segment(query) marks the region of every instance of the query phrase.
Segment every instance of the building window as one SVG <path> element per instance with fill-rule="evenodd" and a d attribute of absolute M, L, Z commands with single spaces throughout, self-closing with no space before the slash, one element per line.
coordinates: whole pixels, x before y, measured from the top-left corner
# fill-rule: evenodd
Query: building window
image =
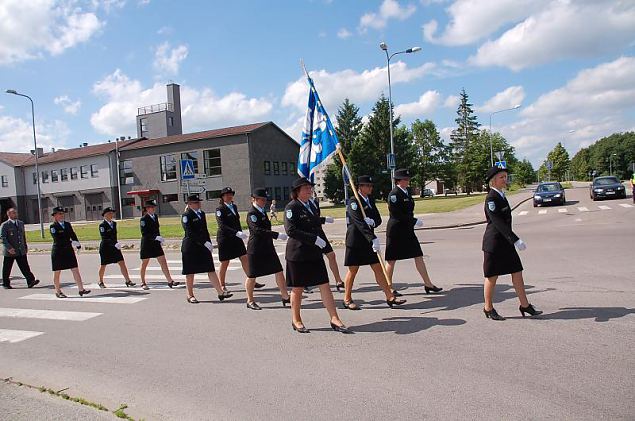
<path fill-rule="evenodd" d="M 123 207 L 128 206 L 134 206 L 135 204 L 135 199 L 133 198 L 129 198 L 126 197 L 122 198 L 122 205 Z"/>
<path fill-rule="evenodd" d="M 276 201 L 278 201 L 282 200 L 281 197 L 281 188 L 279 187 L 275 187 L 275 194 L 274 196 Z"/>
<path fill-rule="evenodd" d="M 273 164 L 273 175 L 279 175 L 280 173 L 279 163 L 278 161 L 274 161 Z"/>
<path fill-rule="evenodd" d="M 51 181 L 55 183 L 59 181 L 58 171 L 56 170 L 51 170 Z"/>
<path fill-rule="evenodd" d="M 76 180 L 78 177 L 78 171 L 77 167 L 71 167 L 70 170 L 70 174 L 71 180 Z"/>
<path fill-rule="evenodd" d="M 32 180 L 34 185 L 37 184 L 37 173 L 33 172 L 32 175 Z"/>
<path fill-rule="evenodd" d="M 204 159 L 204 167 L 206 176 L 214 176 L 221 175 L 221 158 L 220 149 L 212 149 L 203 151 Z"/>
<path fill-rule="evenodd" d="M 269 161 L 264 161 L 264 174 L 267 175 L 271 175 L 271 162 Z"/>
<path fill-rule="evenodd" d="M 162 196 L 162 202 L 165 203 L 174 202 L 178 202 L 178 194 L 167 194 Z"/>
<path fill-rule="evenodd" d="M 172 117 L 168 117 L 168 125 L 169 127 L 173 127 L 174 123 L 174 118 Z"/>
<path fill-rule="evenodd" d="M 272 197 L 272 189 L 273 188 L 269 187 L 264 188 L 266 189 L 267 195 L 268 197 Z"/>
<path fill-rule="evenodd" d="M 295 162 L 290 162 L 289 165 L 289 171 L 291 175 L 295 175 L 296 171 L 296 166 Z"/>
<path fill-rule="evenodd" d="M 211 191 L 206 191 L 206 200 L 212 200 L 220 198 L 221 192 L 221 190 L 213 190 Z"/>
<path fill-rule="evenodd" d="M 87 179 L 88 177 L 88 166 L 80 166 L 80 177 L 83 179 Z"/>
<path fill-rule="evenodd" d="M 183 153 L 181 155 L 181 160 L 191 160 L 193 161 L 194 171 L 195 174 L 199 174 L 198 167 L 198 152 L 196 151 L 191 151 L 193 152 L 189 152 Z"/>
<path fill-rule="evenodd" d="M 68 181 L 68 169 L 66 168 L 61 168 L 60 171 L 61 181 Z"/>
<path fill-rule="evenodd" d="M 134 177 L 132 161 L 130 160 L 120 161 L 120 167 L 119 171 L 120 179 L 120 185 L 129 185 L 134 184 Z"/>
<path fill-rule="evenodd" d="M 283 187 L 283 200 L 289 200 L 290 198 L 290 196 L 289 187 Z"/>
<path fill-rule="evenodd" d="M 170 155 L 164 155 L 160 157 L 161 181 L 172 181 L 177 179 L 176 155 L 172 154 Z"/>
<path fill-rule="evenodd" d="M 98 169 L 96 164 L 91 164 L 90 167 L 90 171 L 91 177 L 97 177 L 98 175 Z"/>
<path fill-rule="evenodd" d="M 141 120 L 140 118 L 141 136 L 144 136 L 147 131 L 148 131 L 147 124 L 147 120 L 146 118 L 142 118 Z"/>
<path fill-rule="evenodd" d="M 1 177 L 1 186 L 4 187 L 8 187 L 8 181 L 7 176 L 3 175 Z"/>
<path fill-rule="evenodd" d="M 42 171 L 42 183 L 48 183 L 49 181 L 49 172 L 47 171 Z"/>
<path fill-rule="evenodd" d="M 288 175 L 288 163 L 286 162 L 281 162 L 281 165 L 282 175 Z"/>

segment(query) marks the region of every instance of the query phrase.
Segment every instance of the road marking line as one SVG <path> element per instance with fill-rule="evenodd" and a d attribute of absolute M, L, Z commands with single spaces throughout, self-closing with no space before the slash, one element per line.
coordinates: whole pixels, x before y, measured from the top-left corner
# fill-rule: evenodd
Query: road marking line
<path fill-rule="evenodd" d="M 630 208 L 634 207 L 633 205 L 629 204 L 621 204 L 619 205 L 625 208 Z"/>
<path fill-rule="evenodd" d="M 586 207 L 578 207 L 578 210 L 581 212 L 589 212 L 589 209 Z"/>
<path fill-rule="evenodd" d="M 41 310 L 31 309 L 8 308 L 0 308 L 0 317 L 24 318 L 56 320 L 77 321 L 83 321 L 102 315 L 103 313 L 82 312 L 68 311 Z"/>
<path fill-rule="evenodd" d="M 40 335 L 44 334 L 44 332 L 18 330 L 0 329 L 0 343 L 4 342 L 15 343 L 23 341 Z"/>
<path fill-rule="evenodd" d="M 528 211 L 523 211 L 519 212 L 518 216 L 524 216 L 528 214 Z"/>
<path fill-rule="evenodd" d="M 138 284 L 134 287 L 127 287 L 122 283 L 116 283 L 112 284 L 107 282 L 107 290 L 112 290 L 119 289 L 127 291 L 143 291 L 143 288 Z M 158 285 L 150 283 L 149 286 L 151 290 L 172 290 L 166 284 L 162 285 Z M 100 290 L 99 284 L 93 284 L 85 285 L 85 287 L 91 289 Z M 186 284 L 181 284 L 177 286 L 172 287 L 174 288 L 184 288 Z M 77 286 L 73 286 L 72 289 L 77 289 Z M 121 280 L 124 278 L 116 278 L 115 279 Z"/>
<path fill-rule="evenodd" d="M 161 274 L 146 274 L 146 280 L 159 280 L 163 281 L 167 283 L 165 276 Z M 121 275 L 105 275 L 104 278 L 105 279 L 123 280 L 125 278 Z M 177 274 L 172 273 L 172 278 L 177 281 L 186 280 L 186 275 Z M 208 279 L 206 274 L 196 274 L 195 277 L 196 280 L 202 279 L 203 280 Z M 141 279 L 140 275 L 131 274 L 129 277 L 135 280 L 139 280 Z M 77 288 L 75 285 L 73 288 Z"/>
<path fill-rule="evenodd" d="M 559 211 L 557 212 L 562 213 L 566 213 L 568 212 L 567 208 L 561 208 L 557 210 Z"/>
<path fill-rule="evenodd" d="M 539 209 L 538 214 L 543 215 L 543 214 L 547 214 L 547 210 L 540 210 Z"/>
<path fill-rule="evenodd" d="M 611 207 L 604 205 L 599 205 L 599 207 L 598 205 L 599 209 L 604 210 L 611 210 Z"/>
<path fill-rule="evenodd" d="M 231 265 L 228 268 L 229 271 L 233 271 L 242 269 L 242 267 L 238 262 L 236 267 Z M 177 271 L 181 271 L 183 267 L 179 266 L 169 266 L 170 272 Z M 146 270 L 149 271 L 159 271 L 163 270 L 160 267 L 148 266 Z M 133 268 L 135 269 L 131 269 L 131 271 L 140 271 L 140 268 Z M 221 263 L 215 263 L 215 267 L 219 267 Z"/>
<path fill-rule="evenodd" d="M 119 304 L 133 304 L 145 300 L 147 297 L 125 296 L 114 297 L 112 296 L 104 296 L 82 297 L 70 297 L 66 299 L 59 299 L 53 294 L 33 294 L 17 298 L 20 299 L 31 300 L 54 301 L 83 302 L 96 303 Z"/>

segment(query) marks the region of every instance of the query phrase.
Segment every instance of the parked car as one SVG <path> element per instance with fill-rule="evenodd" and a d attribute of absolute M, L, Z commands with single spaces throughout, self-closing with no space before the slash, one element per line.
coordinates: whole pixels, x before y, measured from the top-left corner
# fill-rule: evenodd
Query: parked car
<path fill-rule="evenodd" d="M 566 200 L 564 188 L 562 186 L 559 182 L 543 182 L 539 184 L 534 192 L 533 201 L 533 206 L 535 207 L 544 205 L 555 204 L 562 205 L 566 204 Z"/>
<path fill-rule="evenodd" d="M 444 195 L 447 196 L 450 194 L 458 195 L 458 190 L 456 189 L 445 189 L 444 191 Z"/>
<path fill-rule="evenodd" d="M 435 194 L 434 193 L 432 189 L 427 188 L 422 190 L 420 197 L 421 196 L 422 198 L 429 197 L 434 197 Z"/>
<path fill-rule="evenodd" d="M 594 201 L 603 198 L 626 198 L 626 190 L 624 186 L 616 176 L 612 176 L 595 177 L 590 187 L 590 198 Z"/>

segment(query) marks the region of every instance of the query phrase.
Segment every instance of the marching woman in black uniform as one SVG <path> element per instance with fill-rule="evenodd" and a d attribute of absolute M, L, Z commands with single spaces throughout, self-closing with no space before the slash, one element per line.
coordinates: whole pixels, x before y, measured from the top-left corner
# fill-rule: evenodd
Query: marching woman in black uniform
<path fill-rule="evenodd" d="M 329 263 L 329 267 L 335 279 L 336 285 L 335 285 L 338 292 L 345 287 L 344 283 L 342 280 L 334 251 L 322 227 L 320 225 L 320 237 L 324 239 L 327 243 L 326 247 L 322 249 L 322 253 L 326 256 Z M 314 212 L 320 217 L 320 221 L 322 225 L 326 223 L 333 223 L 334 219 L 331 217 L 322 217 L 319 202 L 313 193 L 310 199 L 310 205 L 312 205 Z"/>
<path fill-rule="evenodd" d="M 160 265 L 162 271 L 167 280 L 168 287 L 178 286 L 180 282 L 176 282 L 172 279 L 162 246 L 165 240 L 160 234 L 160 225 L 158 217 L 155 212 L 157 204 L 154 200 L 145 201 L 145 214 L 141 217 L 140 222 L 141 239 L 140 250 L 141 267 L 140 270 L 141 286 L 145 291 L 149 289 L 146 282 L 146 273 L 147 267 L 151 258 L 156 258 Z"/>
<path fill-rule="evenodd" d="M 126 287 L 131 287 L 137 285 L 130 280 L 128 272 L 121 250 L 121 243 L 118 242 L 117 235 L 117 228 L 116 223 L 113 219 L 115 210 L 107 206 L 101 213 L 105 220 L 100 223 L 99 228 L 101 239 L 99 250 L 101 264 L 98 272 L 99 276 L 99 284 L 100 288 L 107 288 L 103 281 L 106 265 L 116 263 L 119 265 L 121 273 L 124 277 Z"/>
<path fill-rule="evenodd" d="M 520 302 L 519 310 L 524 318 L 526 313 L 532 316 L 542 314 L 542 311 L 537 310 L 529 303 L 526 295 L 522 273 L 523 267 L 516 249 L 521 251 L 526 249 L 526 245 L 512 230 L 512 212 L 511 207 L 505 196 L 504 191 L 507 185 L 507 169 L 494 166 L 488 171 L 486 179 L 490 187 L 485 203 L 485 212 L 487 224 L 483 238 L 482 249 L 484 253 L 483 269 L 484 273 L 484 298 L 485 302 L 484 311 L 486 317 L 495 320 L 506 320 L 497 313 L 493 306 L 493 297 L 497 279 L 499 275 L 511 274 L 513 285 Z"/>
<path fill-rule="evenodd" d="M 200 208 L 200 198 L 196 195 L 190 195 L 187 199 L 187 206 L 185 211 L 182 215 L 182 225 L 185 231 L 181 249 L 182 257 L 182 274 L 186 276 L 187 301 L 192 304 L 198 304 L 198 300 L 194 297 L 193 288 L 195 274 L 200 273 L 207 273 L 209 281 L 216 290 L 220 301 L 232 296 L 233 294 L 223 291 L 215 271 L 212 255 L 213 247 L 207 225 L 205 213 Z"/>
<path fill-rule="evenodd" d="M 55 294 L 57 298 L 68 298 L 62 291 L 60 284 L 60 275 L 62 270 L 70 269 L 78 288 L 79 295 L 83 296 L 92 292 L 84 288 L 75 253 L 73 248 L 80 249 L 81 245 L 70 223 L 64 220 L 64 209 L 61 207 L 54 207 L 52 213 L 54 220 L 49 229 L 53 240 L 51 255 L 53 275 L 53 279 L 55 290 Z"/>
<path fill-rule="evenodd" d="M 370 265 L 374 273 L 376 282 L 385 294 L 387 303 L 390 307 L 403 304 L 407 301 L 396 299 L 385 277 L 377 254 L 380 250 L 380 243 L 373 230 L 383 222 L 373 199 L 369 196 L 373 189 L 373 182 L 371 176 L 361 176 L 357 178 L 358 192 L 366 216 L 365 219 L 359 203 L 355 198 L 351 199 L 348 212 L 349 220 L 346 236 L 345 266 L 349 267 L 345 279 L 345 295 L 343 305 L 345 309 L 356 310 L 361 309 L 352 299 L 352 287 L 360 266 Z"/>
<path fill-rule="evenodd" d="M 260 306 L 255 302 L 253 294 L 257 277 L 275 274 L 275 280 L 281 294 L 281 300 L 283 307 L 291 301 L 287 290 L 282 266 L 273 243 L 274 239 L 285 241 L 288 235 L 271 230 L 271 224 L 266 211 L 267 191 L 263 188 L 257 188 L 252 194 L 252 207 L 247 214 L 247 222 L 250 233 L 247 246 L 248 268 L 247 279 L 245 283 L 247 295 L 247 308 L 254 310 L 261 310 Z"/>
<path fill-rule="evenodd" d="M 414 217 L 414 201 L 408 189 L 411 176 L 408 169 L 397 169 L 394 176 L 396 186 L 389 194 L 388 199 L 389 219 L 386 232 L 387 240 L 385 256 L 388 275 L 392 280 L 395 266 L 397 260 L 414 259 L 416 268 L 422 278 L 426 294 L 436 293 L 442 290 L 433 284 L 428 274 L 419 241 L 414 232 L 414 228 L 423 226 L 423 220 Z M 402 295 L 395 291 L 395 295 Z"/>
<path fill-rule="evenodd" d="M 320 237 L 321 222 L 319 217 L 313 210 L 309 202 L 311 197 L 313 184 L 307 178 L 299 178 L 293 183 L 291 195 L 292 200 L 286 205 L 284 221 L 286 232 L 289 238 L 287 242 L 285 258 L 286 260 L 287 286 L 292 287 L 291 299 L 292 315 L 292 328 L 299 333 L 308 333 L 309 331 L 303 324 L 300 313 L 302 296 L 304 287 L 319 286 L 322 301 L 330 316 L 330 324 L 332 329 L 343 333 L 352 333 L 342 322 L 338 316 L 333 296 L 328 284 L 329 282 L 326 267 L 324 263 L 322 251 L 327 245 L 326 240 Z"/>
<path fill-rule="evenodd" d="M 216 219 L 218 224 L 217 237 L 216 236 L 220 263 L 219 275 L 221 287 L 226 291 L 226 274 L 230 261 L 235 258 L 239 258 L 244 272 L 248 274 L 248 260 L 246 254 L 247 252 L 243 240 L 248 237 L 242 230 L 240 219 L 237 206 L 233 203 L 233 199 L 235 192 L 231 187 L 226 187 L 221 190 L 221 196 L 219 206 L 216 210 Z M 262 288 L 264 284 L 257 284 L 256 288 Z"/>

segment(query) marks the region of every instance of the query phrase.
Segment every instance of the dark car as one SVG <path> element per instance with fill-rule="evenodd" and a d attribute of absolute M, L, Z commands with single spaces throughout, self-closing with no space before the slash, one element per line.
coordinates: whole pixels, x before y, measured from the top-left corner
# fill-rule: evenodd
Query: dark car
<path fill-rule="evenodd" d="M 419 195 L 423 198 L 428 197 L 434 197 L 434 193 L 431 189 L 427 188 L 425 188 L 421 193 L 421 195 Z"/>
<path fill-rule="evenodd" d="M 604 198 L 626 198 L 626 190 L 624 186 L 616 176 L 611 176 L 595 177 L 590 187 L 590 197 L 593 201 Z"/>
<path fill-rule="evenodd" d="M 543 182 L 538 185 L 534 193 L 533 200 L 533 207 L 552 204 L 562 205 L 566 204 L 565 192 L 563 186 L 558 182 Z"/>

